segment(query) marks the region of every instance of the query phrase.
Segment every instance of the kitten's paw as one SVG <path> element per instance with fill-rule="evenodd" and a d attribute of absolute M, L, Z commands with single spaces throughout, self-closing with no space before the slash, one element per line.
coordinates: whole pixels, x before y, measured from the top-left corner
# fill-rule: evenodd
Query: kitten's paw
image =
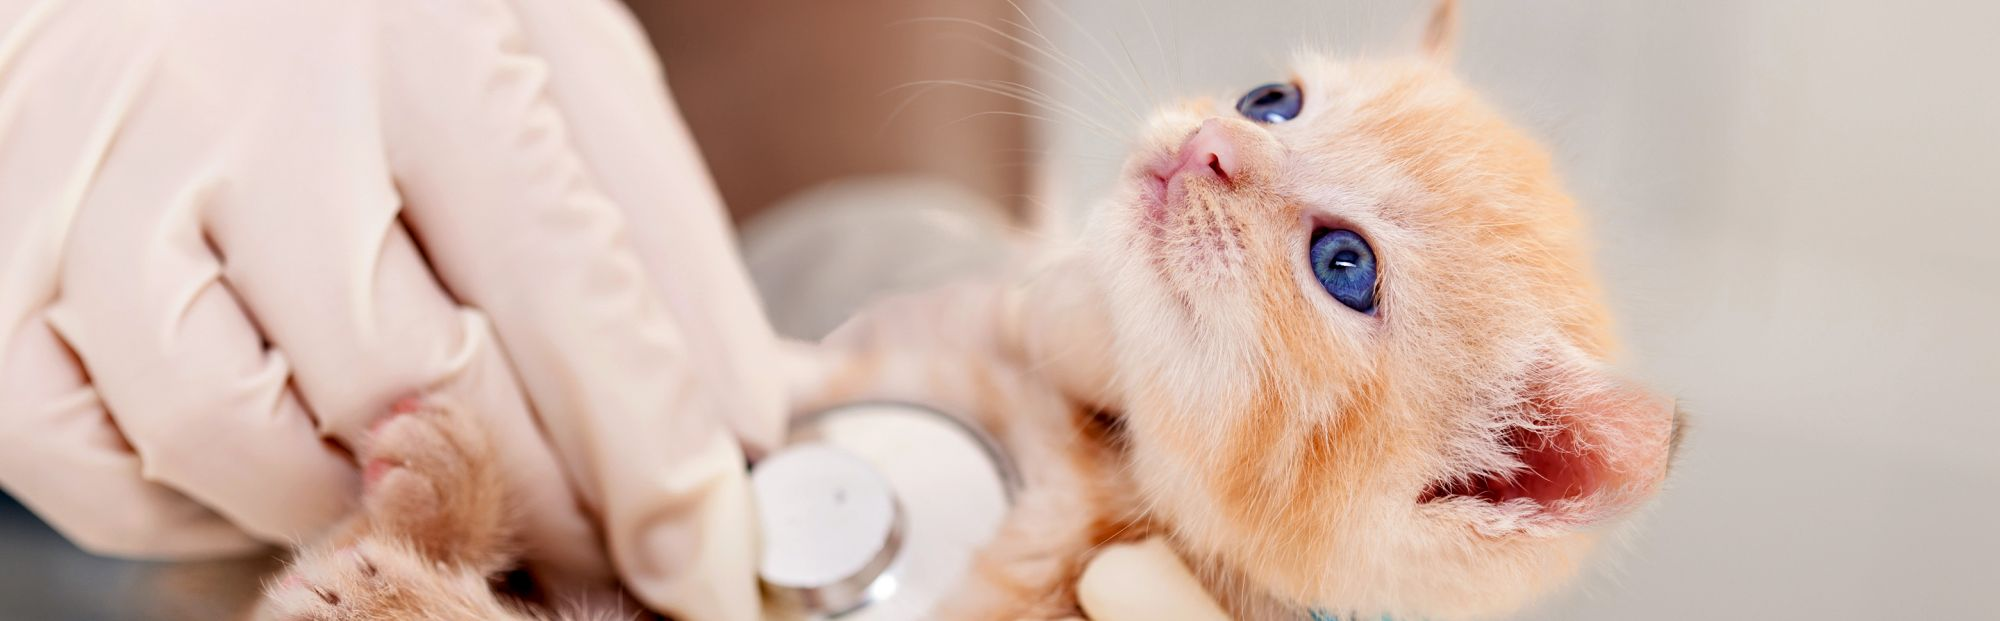
<path fill-rule="evenodd" d="M 254 618 L 264 621 L 365 621 L 403 619 L 515 619 L 492 595 L 483 577 L 466 569 L 435 566 L 408 544 L 368 538 L 354 546 L 334 549 L 320 548 L 303 552 L 290 570 L 266 587 L 265 599 Z"/>
<path fill-rule="evenodd" d="M 485 572 L 498 571 L 505 561 L 510 535 L 505 486 L 490 439 L 473 415 L 457 407 L 426 400 L 406 399 L 375 425 L 361 456 L 364 470 L 364 516 L 366 532 L 412 542 L 421 553 L 434 560 L 465 565 Z"/>
<path fill-rule="evenodd" d="M 396 599 L 390 595 L 396 584 L 382 576 L 373 548 L 365 555 L 358 546 L 329 551 L 321 549 L 302 553 L 294 565 L 277 580 L 266 587 L 265 601 L 258 619 L 270 621 L 325 621 L 380 618 L 382 603 Z"/>

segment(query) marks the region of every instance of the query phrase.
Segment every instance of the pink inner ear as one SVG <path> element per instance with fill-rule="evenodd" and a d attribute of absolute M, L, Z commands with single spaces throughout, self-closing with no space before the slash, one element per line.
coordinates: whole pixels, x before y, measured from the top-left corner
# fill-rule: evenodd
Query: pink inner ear
<path fill-rule="evenodd" d="M 1610 485 L 1642 497 L 1651 493 L 1665 477 L 1672 450 L 1672 438 L 1676 424 L 1674 404 L 1637 385 L 1616 377 L 1596 377 L 1587 380 L 1598 384 L 1577 394 L 1566 409 L 1555 413 L 1554 419 L 1577 446 L 1577 453 L 1588 458 L 1581 466 L 1591 469 L 1598 488 Z"/>
<path fill-rule="evenodd" d="M 1522 465 L 1508 472 L 1477 472 L 1437 483 L 1427 490 L 1420 501 L 1474 501 L 1496 509 L 1508 507 L 1529 512 L 1507 521 L 1521 526 L 1589 523 L 1615 515 L 1650 496 L 1664 477 L 1670 453 L 1674 420 L 1671 405 L 1639 387 L 1594 371 L 1572 370 L 1545 373 L 1526 386 L 1529 394 L 1500 439 L 1500 447 Z"/>
<path fill-rule="evenodd" d="M 1473 477 L 1455 488 L 1434 490 L 1433 495 L 1457 495 L 1475 498 L 1498 504 L 1520 499 L 1533 501 L 1548 508 L 1560 500 L 1581 498 L 1598 490 L 1604 467 L 1593 453 L 1566 427 L 1545 434 L 1516 426 L 1509 428 L 1504 445 L 1524 466 L 1522 470 L 1511 473 Z"/>

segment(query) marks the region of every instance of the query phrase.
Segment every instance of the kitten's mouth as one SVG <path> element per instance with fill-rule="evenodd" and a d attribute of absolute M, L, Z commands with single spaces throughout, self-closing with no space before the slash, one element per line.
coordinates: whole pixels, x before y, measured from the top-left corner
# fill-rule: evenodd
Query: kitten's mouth
<path fill-rule="evenodd" d="M 1138 176 L 1141 198 L 1145 210 L 1144 217 L 1149 226 L 1159 227 L 1166 225 L 1176 209 L 1184 208 L 1188 197 L 1187 185 L 1190 181 L 1189 175 L 1178 173 L 1179 158 L 1164 156 L 1160 163 L 1146 167 Z"/>
<path fill-rule="evenodd" d="M 1143 219 L 1146 226 L 1155 229 L 1162 227 L 1168 218 L 1169 201 L 1173 200 L 1171 177 L 1163 177 L 1156 173 L 1149 171 L 1140 174 L 1138 179 L 1140 198 L 1144 212 Z"/>

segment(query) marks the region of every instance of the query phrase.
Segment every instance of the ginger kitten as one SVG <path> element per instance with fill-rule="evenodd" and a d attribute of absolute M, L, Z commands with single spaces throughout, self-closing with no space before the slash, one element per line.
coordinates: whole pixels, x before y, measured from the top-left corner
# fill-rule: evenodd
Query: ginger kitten
<path fill-rule="evenodd" d="M 1113 198 L 1094 214 L 1081 241 L 1017 285 L 985 295 L 960 289 L 894 302 L 829 340 L 875 362 L 928 352 L 930 364 L 904 362 L 901 399 L 923 392 L 1001 433 L 1018 451 L 1038 440 L 1022 427 L 1046 427 L 1039 439 L 1068 437 L 1065 463 L 1028 484 L 1066 497 L 1058 511 L 1015 510 L 1021 540 L 1064 539 L 1076 547 L 1018 560 L 1021 541 L 995 541 L 967 589 L 977 600 L 1034 602 L 972 610 L 969 619 L 1074 615 L 1069 584 L 1097 542 L 1163 533 L 1237 618 L 1490 618 L 1516 611 L 1572 578 L 1602 537 L 1660 489 L 1681 428 L 1673 403 L 1610 370 L 1614 334 L 1589 265 L 1580 215 L 1558 185 L 1545 150 L 1506 122 L 1449 72 L 1455 4 L 1444 2 L 1427 25 L 1423 55 L 1400 60 L 1352 63 L 1306 56 L 1288 81 L 1258 88 L 1236 101 L 1196 100 L 1165 107 L 1148 124 Z M 995 375 L 1024 374 L 1072 402 L 1068 409 L 995 407 L 964 392 Z M 961 368 L 985 338 L 988 365 Z M 845 396 L 895 390 L 880 383 Z"/>
<path fill-rule="evenodd" d="M 1149 123 L 1120 186 L 1073 249 L 1051 251 L 1033 272 L 1011 284 L 967 285 L 882 302 L 797 359 L 794 399 L 800 409 L 861 398 L 917 399 L 966 417 L 1000 438 L 1021 464 L 1026 485 L 1006 523 L 937 617 L 959 619 L 1050 619 L 1078 615 L 1072 583 L 1098 544 L 1150 535 L 1164 535 L 1238 619 L 1488 618 L 1514 612 L 1572 577 L 1607 530 L 1658 491 L 1680 430 L 1672 404 L 1609 370 L 1613 334 L 1585 256 L 1583 229 L 1543 150 L 1500 118 L 1448 72 L 1453 6 L 1446 1 L 1428 25 L 1425 55 L 1401 61 L 1344 63 L 1308 56 L 1289 81 L 1261 87 L 1233 104 L 1200 99 L 1166 107 Z M 304 552 L 289 576 L 271 585 L 264 613 L 278 619 L 535 618 L 497 600 L 486 580 L 507 561 L 505 505 L 481 434 L 461 412 L 413 406 L 384 425 L 363 455 L 371 480 L 365 512 L 331 541 Z"/>

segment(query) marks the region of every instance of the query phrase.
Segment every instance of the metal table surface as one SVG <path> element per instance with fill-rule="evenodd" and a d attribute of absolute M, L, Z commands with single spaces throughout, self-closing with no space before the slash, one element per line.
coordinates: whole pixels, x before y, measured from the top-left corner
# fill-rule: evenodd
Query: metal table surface
<path fill-rule="evenodd" d="M 94 621 L 98 620 L 187 621 L 235 618 L 255 594 L 261 576 L 277 566 L 276 551 L 265 557 L 218 561 L 174 563 L 124 561 L 93 556 L 78 549 L 11 498 L 0 493 L 0 621 Z"/>

